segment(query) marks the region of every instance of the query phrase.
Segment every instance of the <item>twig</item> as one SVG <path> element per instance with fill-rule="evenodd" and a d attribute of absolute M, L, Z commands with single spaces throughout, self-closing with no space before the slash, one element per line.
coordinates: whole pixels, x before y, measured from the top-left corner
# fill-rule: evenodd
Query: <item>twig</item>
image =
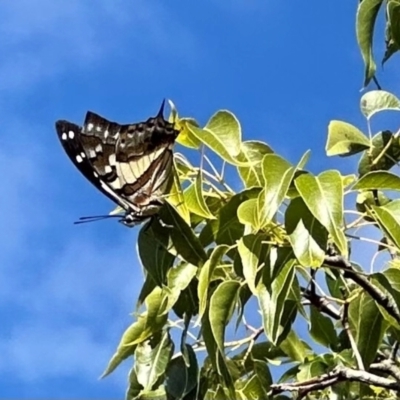
<path fill-rule="evenodd" d="M 315 307 L 320 311 L 324 313 L 337 320 L 340 320 L 340 314 L 338 310 L 334 307 L 326 297 L 318 295 L 310 290 L 303 287 L 301 287 L 301 292 L 304 298 L 305 298 Z"/>
<path fill-rule="evenodd" d="M 400 392 L 400 383 L 387 378 L 376 375 L 366 371 L 352 369 L 340 366 L 336 368 L 331 372 L 309 380 L 301 382 L 287 383 L 274 384 L 270 386 L 271 391 L 267 394 L 270 396 L 276 395 L 286 391 L 294 392 L 295 391 L 299 393 L 299 396 L 303 397 L 310 392 L 323 389 L 344 381 L 354 381 L 376 386 Z"/>
<path fill-rule="evenodd" d="M 342 318 L 342 324 L 345 331 L 349 339 L 350 344 L 357 362 L 358 368 L 363 371 L 365 370 L 364 364 L 359 351 L 353 335 L 350 329 L 348 318 L 348 316 L 349 302 L 347 302 L 343 305 Z"/>
<path fill-rule="evenodd" d="M 350 262 L 343 257 L 339 255 L 327 255 L 324 260 L 324 264 L 328 266 L 339 268 L 343 270 L 344 277 L 352 280 L 360 286 L 380 305 L 400 324 L 400 312 L 398 307 L 391 296 L 389 296 L 384 293 L 377 287 L 370 282 L 367 277 L 360 273 L 354 270 L 354 269 Z"/>
<path fill-rule="evenodd" d="M 370 364 L 369 370 L 372 372 L 375 371 L 385 372 L 387 373 L 393 377 L 398 381 L 400 382 L 400 368 L 396 365 L 394 361 L 389 359 L 385 359 L 378 363 L 374 363 Z"/>

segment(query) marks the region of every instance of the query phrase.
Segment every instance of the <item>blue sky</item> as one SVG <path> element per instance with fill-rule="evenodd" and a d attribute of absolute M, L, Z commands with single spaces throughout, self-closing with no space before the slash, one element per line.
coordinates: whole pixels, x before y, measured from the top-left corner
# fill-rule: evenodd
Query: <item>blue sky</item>
<path fill-rule="evenodd" d="M 113 120 L 128 122 L 145 119 L 156 113 L 164 96 L 174 101 L 181 115 L 194 117 L 204 124 L 217 109 L 228 109 L 234 112 L 242 123 L 244 139 L 260 139 L 270 144 L 276 152 L 295 163 L 308 148 L 314 151 L 308 167 L 315 172 L 337 167 L 351 173 L 356 161 L 326 157 L 323 152 L 329 119 L 342 119 L 366 128 L 358 106 L 363 77 L 363 69 L 354 34 L 356 1 L 322 2 L 318 0 L 295 2 L 240 0 L 229 2 L 212 0 L 200 2 L 187 1 L 85 0 L 17 0 L 0 3 L 0 55 L 0 117 L 2 124 L 0 159 L 4 191 L 0 199 L 3 238 L 0 256 L 0 312 L 2 323 L 0 334 L 0 396 L 11 398 L 123 398 L 128 364 L 104 380 L 97 381 L 124 330 L 129 324 L 142 279 L 135 249 L 137 229 L 127 229 L 114 221 L 76 226 L 71 223 L 81 216 L 108 213 L 114 206 L 82 177 L 63 152 L 54 129 L 55 119 L 67 119 L 81 124 L 88 109 Z M 384 86 L 398 80 L 394 60 L 386 66 L 382 81 Z"/>

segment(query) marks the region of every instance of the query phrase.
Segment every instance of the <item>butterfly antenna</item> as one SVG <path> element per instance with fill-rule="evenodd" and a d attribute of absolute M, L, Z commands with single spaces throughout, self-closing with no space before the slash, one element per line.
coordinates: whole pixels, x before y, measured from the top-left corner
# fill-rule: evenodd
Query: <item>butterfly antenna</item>
<path fill-rule="evenodd" d="M 74 222 L 75 225 L 80 224 L 94 222 L 100 221 L 105 219 L 114 218 L 122 217 L 119 215 L 103 215 L 101 216 L 91 216 L 83 217 L 79 218 L 79 220 Z"/>
<path fill-rule="evenodd" d="M 165 99 L 163 99 L 163 101 L 161 105 L 160 109 L 156 117 L 156 118 L 160 118 L 158 117 L 164 118 L 164 113 Z"/>

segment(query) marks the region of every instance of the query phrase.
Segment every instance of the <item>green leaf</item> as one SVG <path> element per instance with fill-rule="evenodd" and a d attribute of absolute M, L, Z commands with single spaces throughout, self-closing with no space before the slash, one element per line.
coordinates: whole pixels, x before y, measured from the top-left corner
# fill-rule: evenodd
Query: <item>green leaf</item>
<path fill-rule="evenodd" d="M 383 206 L 371 206 L 374 213 L 377 221 L 380 226 L 393 243 L 400 249 L 400 199 L 397 199 Z"/>
<path fill-rule="evenodd" d="M 294 277 L 294 259 L 289 259 L 272 282 L 269 290 L 264 284 L 260 283 L 257 288 L 257 296 L 262 315 L 264 330 L 265 328 L 265 333 L 271 342 L 276 345 L 283 331 L 282 320 L 285 303 L 291 288 Z"/>
<path fill-rule="evenodd" d="M 245 201 L 251 198 L 255 198 L 258 196 L 260 189 L 248 189 L 233 196 L 220 210 L 217 221 L 211 226 L 214 238 L 217 244 L 235 245 L 237 240 L 238 240 L 243 236 L 244 226 L 240 223 L 237 215 L 238 207 Z"/>
<path fill-rule="evenodd" d="M 298 164 L 294 167 L 285 160 L 279 156 L 274 154 L 267 154 L 263 160 L 262 167 L 265 184 L 263 191 L 260 193 L 258 201 L 258 224 L 260 228 L 264 227 L 271 222 L 288 192 L 291 183 L 295 175 L 296 171 L 304 167 L 309 157 L 310 152 L 306 152 L 302 157 Z"/>
<path fill-rule="evenodd" d="M 258 203 L 259 205 L 258 199 L 249 199 L 240 204 L 237 210 L 237 216 L 240 223 L 244 225 L 248 225 L 252 227 L 256 231 L 260 229 L 259 220 Z"/>
<path fill-rule="evenodd" d="M 374 301 L 370 296 L 363 292 L 355 299 L 350 303 L 349 310 L 349 324 L 358 349 L 363 361 L 365 368 L 368 368 L 375 358 L 383 336 L 383 318 L 377 306 Z"/>
<path fill-rule="evenodd" d="M 287 355 L 292 361 L 297 361 L 301 363 L 304 362 L 309 351 L 308 345 L 304 342 L 300 340 L 295 332 L 291 331 L 287 337 L 281 342 L 279 346 Z"/>
<path fill-rule="evenodd" d="M 343 183 L 340 175 L 338 171 L 330 170 L 332 171 L 326 171 L 315 177 L 310 174 L 303 174 L 297 177 L 295 181 L 296 187 L 308 208 L 314 216 L 328 231 L 343 256 L 347 257 L 348 251 L 347 242 L 342 229 L 343 223 Z"/>
<path fill-rule="evenodd" d="M 362 0 L 358 6 L 356 20 L 356 31 L 358 44 L 365 64 L 365 71 L 364 86 L 367 86 L 372 78 L 374 77 L 376 69 L 376 65 L 373 58 L 372 48 L 373 42 L 373 35 L 376 18 L 383 1 L 384 0 Z"/>
<path fill-rule="evenodd" d="M 236 156 L 240 154 L 241 150 L 240 148 L 241 144 L 241 127 L 239 122 L 235 115 L 229 111 L 225 110 L 221 110 L 214 114 L 206 124 L 205 129 L 212 131 L 220 140 L 220 142 L 223 146 L 231 155 Z"/>
<path fill-rule="evenodd" d="M 264 186 L 264 177 L 262 173 L 262 160 L 265 154 L 269 154 L 274 152 L 267 144 L 259 141 L 246 141 L 241 143 L 241 152 L 245 160 L 249 162 L 250 165 L 247 167 L 238 167 L 238 171 L 241 178 L 246 188 L 249 188 L 255 186 L 261 187 Z"/>
<path fill-rule="evenodd" d="M 140 315 L 135 323 L 134 323 L 124 332 L 115 354 L 112 357 L 105 371 L 102 376 L 102 378 L 108 375 L 115 370 L 120 363 L 128 357 L 133 355 L 137 345 L 147 339 L 154 334 L 158 332 L 163 328 L 167 321 L 168 315 L 161 312 L 164 301 L 164 299 L 161 295 L 161 289 L 157 287 L 146 299 L 146 305 L 148 310 Z"/>
<path fill-rule="evenodd" d="M 248 166 L 250 163 L 241 161 L 242 158 L 241 153 L 241 128 L 239 122 L 235 116 L 228 111 L 222 110 L 212 116 L 205 127 L 201 129 L 192 125 L 187 125 L 188 130 L 199 140 L 207 146 L 224 160 L 232 165 L 241 166 Z"/>
<path fill-rule="evenodd" d="M 400 159 L 400 146 L 399 139 L 394 136 L 390 131 L 383 131 L 375 135 L 372 140 L 372 147 L 370 151 L 365 152 L 360 159 L 358 169 L 360 176 L 372 171 L 383 170 L 388 170 L 396 164 Z"/>
<path fill-rule="evenodd" d="M 203 317 L 202 322 L 202 327 L 203 339 L 207 350 L 207 354 L 215 372 L 216 370 L 222 378 L 230 393 L 230 398 L 234 399 L 235 397 L 233 380 L 229 370 L 227 366 L 225 355 L 224 353 L 221 353 L 215 339 L 210 320 L 210 316 L 208 312 L 206 312 Z M 225 398 L 221 396 L 217 398 Z"/>
<path fill-rule="evenodd" d="M 275 154 L 268 154 L 264 156 L 262 164 L 262 169 L 265 182 L 265 202 L 263 205 L 264 209 L 262 213 L 262 219 L 265 224 L 271 221 L 285 197 L 295 172 L 295 167 L 279 156 Z"/>
<path fill-rule="evenodd" d="M 207 219 L 215 219 L 215 217 L 210 211 L 205 201 L 203 193 L 202 183 L 203 179 L 202 178 L 202 173 L 199 169 L 195 182 L 190 185 L 184 192 L 184 196 L 185 202 L 189 210 L 193 213 Z"/>
<path fill-rule="evenodd" d="M 197 122 L 192 118 L 182 118 L 176 123 L 176 127 L 180 132 L 176 140 L 176 142 L 187 148 L 197 149 L 201 146 L 201 141 L 194 135 L 190 129 L 191 126 L 198 128 L 199 126 Z"/>
<path fill-rule="evenodd" d="M 352 155 L 369 148 L 370 144 L 368 139 L 358 128 L 344 121 L 332 120 L 328 127 L 328 135 L 326 147 L 326 152 L 328 156 L 336 155 L 347 156 Z"/>
<path fill-rule="evenodd" d="M 196 275 L 198 268 L 195 266 L 184 262 L 179 265 L 175 267 L 168 272 L 167 285 L 163 289 L 166 291 L 168 299 L 166 303 L 164 312 L 169 312 L 170 310 L 175 304 L 181 294 L 189 285 L 192 281 Z"/>
<path fill-rule="evenodd" d="M 200 241 L 191 228 L 176 211 L 173 207 L 166 203 L 159 213 L 160 219 L 167 225 L 166 229 L 169 233 L 172 242 L 176 250 L 181 257 L 190 264 L 198 266 L 203 264 L 207 258 L 206 254 Z"/>
<path fill-rule="evenodd" d="M 389 22 L 389 27 L 391 35 L 391 37 L 398 49 L 400 46 L 400 2 L 397 0 L 390 0 L 387 4 L 387 14 Z"/>
<path fill-rule="evenodd" d="M 243 237 L 238 241 L 238 251 L 241 258 L 243 269 L 243 274 L 250 289 L 253 294 L 257 295 L 256 284 L 256 280 L 258 269 L 260 266 L 260 256 L 261 252 L 262 242 L 265 238 L 261 235 L 250 234 Z"/>
<path fill-rule="evenodd" d="M 297 375 L 297 380 L 300 381 L 306 381 L 318 376 L 322 375 L 327 372 L 327 367 L 325 363 L 320 361 L 321 360 L 311 360 L 313 361 L 302 363 L 299 367 L 299 371 Z"/>
<path fill-rule="evenodd" d="M 388 198 L 380 191 L 376 193 L 372 191 L 365 191 L 358 193 L 356 200 L 356 210 L 364 214 L 363 218 L 367 221 L 372 222 L 376 221 L 372 214 L 372 207 L 377 205 L 382 206 L 387 204 L 392 201 Z"/>
<path fill-rule="evenodd" d="M 238 395 L 238 399 L 242 400 L 255 399 L 266 399 L 268 390 L 270 384 L 263 382 L 265 379 L 266 371 L 268 371 L 268 366 L 263 363 L 259 363 L 263 365 L 258 367 L 260 369 L 265 366 L 267 369 L 264 369 L 264 374 L 251 375 L 248 379 L 247 377 L 245 381 L 241 380 L 235 382 L 236 394 Z"/>
<path fill-rule="evenodd" d="M 207 306 L 208 302 L 208 291 L 211 281 L 212 276 L 215 269 L 220 265 L 222 258 L 230 248 L 226 245 L 219 245 L 214 248 L 209 258 L 200 270 L 198 286 L 199 310 L 199 318 L 202 318 Z"/>
<path fill-rule="evenodd" d="M 179 177 L 177 171 L 175 159 L 174 160 L 173 179 L 173 183 L 171 189 L 166 197 L 166 201 L 173 206 L 182 218 L 188 224 L 190 224 L 190 213 L 186 204 L 185 201 L 184 195 L 181 188 L 180 183 Z"/>
<path fill-rule="evenodd" d="M 133 367 L 132 367 L 129 373 L 129 380 L 128 378 L 129 384 L 128 389 L 126 395 L 125 400 L 137 400 L 141 394 L 143 387 L 138 383 L 136 373 Z"/>
<path fill-rule="evenodd" d="M 373 90 L 366 93 L 361 97 L 360 104 L 361 110 L 367 119 L 370 119 L 376 113 L 389 110 L 393 110 L 400 111 L 400 101 L 397 97 L 390 93 L 386 91 L 382 90 Z"/>
<path fill-rule="evenodd" d="M 400 191 L 400 177 L 396 175 L 386 171 L 372 171 L 362 176 L 355 184 L 352 189 L 355 190 L 370 190 L 374 189 L 383 190 L 389 190 Z"/>
<path fill-rule="evenodd" d="M 338 343 L 338 339 L 333 323 L 331 319 L 321 314 L 321 312 L 315 309 L 312 305 L 310 308 L 310 334 L 313 339 L 318 343 L 328 348 L 335 349 Z"/>
<path fill-rule="evenodd" d="M 209 316 L 211 328 L 216 343 L 221 354 L 224 354 L 224 349 L 225 327 L 229 321 L 236 303 L 240 286 L 239 282 L 231 280 L 221 283 L 216 289 L 211 297 L 210 302 Z"/>
<path fill-rule="evenodd" d="M 287 208 L 285 214 L 285 225 L 287 233 L 294 252 L 300 264 L 306 267 L 318 267 L 322 265 L 324 259 L 327 246 L 327 240 L 328 238 L 327 231 L 315 217 L 311 213 L 304 202 L 302 198 L 294 198 Z"/>
<path fill-rule="evenodd" d="M 157 335 L 149 340 L 138 345 L 135 351 L 135 364 L 134 368 L 137 376 L 137 380 L 143 387 L 145 391 L 152 390 L 154 385 L 160 376 L 164 374 L 173 353 L 174 345 L 167 330 L 163 334 Z"/>
<path fill-rule="evenodd" d="M 196 356 L 192 346 L 186 344 L 186 349 L 189 356 L 189 366 L 186 365 L 184 358 L 182 355 L 173 358 L 169 364 L 167 370 L 166 389 L 167 393 L 175 399 L 180 399 L 196 387 L 198 379 L 198 366 Z"/>
<path fill-rule="evenodd" d="M 156 239 L 154 235 L 151 235 L 147 224 L 139 231 L 137 246 L 139 255 L 142 265 L 152 278 L 157 285 L 161 286 L 166 280 L 167 271 L 172 267 L 175 257 L 166 250 L 167 242 L 163 245 Z"/>
<path fill-rule="evenodd" d="M 370 275 L 371 282 L 389 298 L 396 303 L 398 308 L 400 305 L 400 271 L 395 268 L 390 268 L 382 273 L 376 273 Z M 400 329 L 399 321 L 390 313 L 383 307 L 377 303 L 377 305 L 383 317 L 388 323 L 394 327 L 396 332 L 398 333 Z"/>

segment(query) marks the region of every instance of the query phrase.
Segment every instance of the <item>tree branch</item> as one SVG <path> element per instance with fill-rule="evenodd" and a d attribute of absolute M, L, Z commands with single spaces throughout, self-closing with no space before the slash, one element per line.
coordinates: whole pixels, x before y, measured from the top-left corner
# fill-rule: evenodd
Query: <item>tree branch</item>
<path fill-rule="evenodd" d="M 396 381 L 376 375 L 366 371 L 352 369 L 345 367 L 337 367 L 331 372 L 306 381 L 300 382 L 275 384 L 271 385 L 270 388 L 269 397 L 287 391 L 293 392 L 294 391 L 298 392 L 300 397 L 303 397 L 310 392 L 323 389 L 344 381 L 353 381 L 381 387 L 387 389 L 394 390 L 400 393 L 400 383 Z"/>
<path fill-rule="evenodd" d="M 324 260 L 324 264 L 328 266 L 334 267 L 342 269 L 345 277 L 351 279 L 361 287 L 380 305 L 400 324 L 400 313 L 399 309 L 391 296 L 389 296 L 384 293 L 377 287 L 370 282 L 367 277 L 355 271 L 353 267 L 349 261 L 343 257 L 339 255 L 327 255 Z"/>
<path fill-rule="evenodd" d="M 315 307 L 320 311 L 328 315 L 334 319 L 340 320 L 340 314 L 338 310 L 324 297 L 317 294 L 311 290 L 301 287 L 301 292 L 304 298 L 305 298 Z"/>

